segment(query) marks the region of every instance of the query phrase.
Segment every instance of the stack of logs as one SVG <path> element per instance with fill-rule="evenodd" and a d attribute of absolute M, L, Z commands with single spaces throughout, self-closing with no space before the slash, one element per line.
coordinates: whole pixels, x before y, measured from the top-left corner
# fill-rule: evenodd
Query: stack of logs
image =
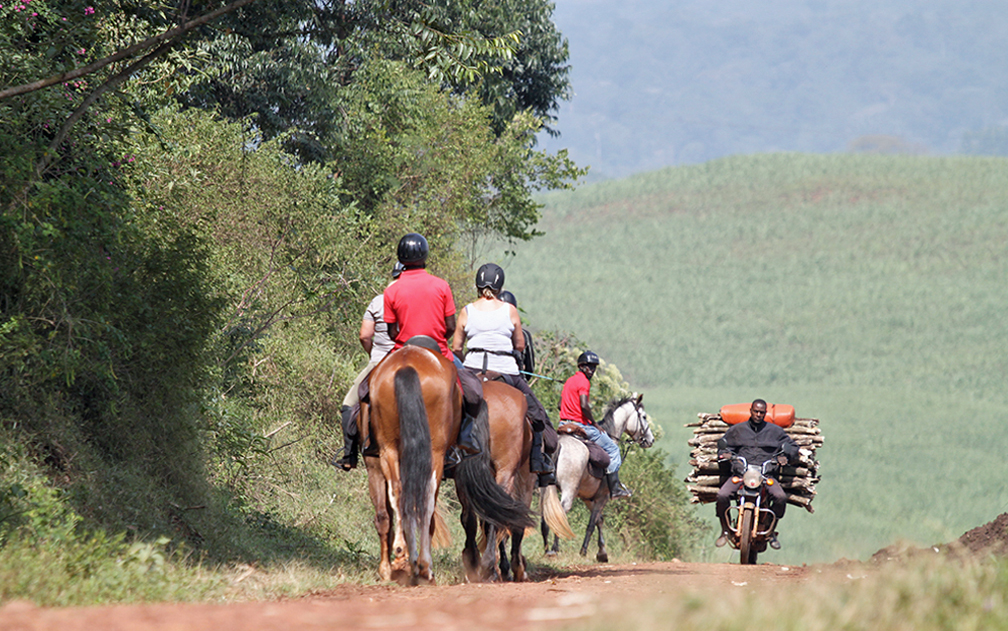
<path fill-rule="evenodd" d="M 684 425 L 694 428 L 694 437 L 687 442 L 692 447 L 690 463 L 693 469 L 685 481 L 692 496 L 691 503 L 706 503 L 714 501 L 722 479 L 720 466 L 717 460 L 717 442 L 730 426 L 722 420 L 720 414 L 699 413 L 700 421 Z M 816 484 L 820 479 L 818 473 L 819 464 L 816 458 L 816 450 L 823 442 L 818 419 L 796 418 L 792 426 L 784 429 L 799 446 L 799 462 L 782 468 L 776 476 L 787 494 L 789 503 L 804 508 L 810 512 L 815 512 L 811 504 L 816 494 Z"/>

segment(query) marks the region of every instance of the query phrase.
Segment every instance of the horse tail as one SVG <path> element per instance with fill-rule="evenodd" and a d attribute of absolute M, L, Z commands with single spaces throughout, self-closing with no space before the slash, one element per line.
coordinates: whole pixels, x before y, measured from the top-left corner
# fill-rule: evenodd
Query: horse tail
<path fill-rule="evenodd" d="M 566 514 L 560 501 L 556 485 L 549 485 L 541 489 L 541 503 L 543 518 L 547 526 L 560 537 L 564 539 L 569 539 L 573 538 L 575 534 L 569 524 Z"/>
<path fill-rule="evenodd" d="M 517 531 L 534 526 L 534 522 L 530 516 L 528 506 L 508 494 L 496 481 L 489 451 L 489 428 L 487 407 L 484 401 L 474 422 L 473 439 L 480 450 L 478 454 L 465 458 L 457 465 L 455 473 L 455 483 L 460 496 L 467 498 L 469 506 L 479 518 L 497 527 Z"/>
<path fill-rule="evenodd" d="M 412 366 L 405 366 L 397 371 L 394 378 L 394 389 L 400 428 L 400 466 L 401 496 L 400 500 L 403 528 L 412 563 L 418 553 L 417 542 L 423 530 L 430 526 L 424 523 L 432 474 L 431 438 L 429 424 L 418 373 Z"/>

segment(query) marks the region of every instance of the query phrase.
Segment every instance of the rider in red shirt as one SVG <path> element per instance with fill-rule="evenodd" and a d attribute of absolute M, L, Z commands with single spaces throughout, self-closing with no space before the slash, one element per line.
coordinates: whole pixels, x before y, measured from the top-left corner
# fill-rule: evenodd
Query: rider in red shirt
<path fill-rule="evenodd" d="M 593 351 L 586 351 L 578 357 L 578 371 L 565 382 L 561 395 L 560 424 L 569 423 L 579 423 L 587 437 L 604 449 L 611 459 L 605 475 L 611 498 L 629 497 L 631 493 L 620 481 L 618 475 L 621 459 L 618 443 L 596 426 L 590 406 L 590 380 L 594 375 L 600 360 Z"/>
<path fill-rule="evenodd" d="M 456 313 L 452 292 L 447 282 L 428 273 L 424 267 L 406 267 L 396 283 L 388 287 L 384 294 L 386 323 L 390 326 L 396 324 L 396 334 L 393 338 L 395 350 L 401 348 L 407 340 L 416 335 L 426 335 L 435 339 L 441 351 L 447 358 L 452 359 L 453 355 L 447 345 L 447 336 L 454 332 Z M 448 330 L 449 323 L 452 331 Z"/>
<path fill-rule="evenodd" d="M 400 240 L 397 250 L 398 260 L 406 267 L 397 282 L 386 288 L 384 295 L 384 315 L 390 337 L 394 340 L 397 350 L 415 336 L 428 336 L 435 340 L 442 354 L 455 363 L 463 391 L 464 409 L 462 424 L 456 444 L 461 450 L 470 454 L 479 453 L 479 449 L 473 441 L 472 434 L 473 421 L 481 408 L 483 395 L 481 383 L 474 373 L 463 368 L 461 363 L 450 350 L 446 339 L 453 336 L 456 326 L 456 311 L 452 292 L 447 282 L 428 273 L 425 268 L 429 249 L 426 239 L 418 233 L 409 233 Z"/>

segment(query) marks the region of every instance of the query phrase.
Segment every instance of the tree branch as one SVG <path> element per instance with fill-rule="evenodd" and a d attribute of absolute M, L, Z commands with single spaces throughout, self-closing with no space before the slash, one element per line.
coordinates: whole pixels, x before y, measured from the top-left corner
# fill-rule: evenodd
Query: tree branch
<path fill-rule="evenodd" d="M 149 62 L 171 49 L 178 39 L 174 39 L 163 43 L 156 49 L 107 80 L 84 99 L 80 106 L 68 117 L 59 130 L 47 149 L 36 169 L 36 177 L 40 179 L 57 154 L 57 150 L 71 130 L 73 126 L 84 114 L 93 103 L 105 93 L 119 84 Z"/>
<path fill-rule="evenodd" d="M 146 40 L 130 46 L 112 55 L 96 61 L 83 67 L 33 82 L 0 90 L 0 100 L 11 97 L 35 91 L 89 74 L 167 41 L 173 40 L 193 29 L 211 22 L 219 17 L 249 4 L 255 0 L 236 0 L 227 5 Z"/>

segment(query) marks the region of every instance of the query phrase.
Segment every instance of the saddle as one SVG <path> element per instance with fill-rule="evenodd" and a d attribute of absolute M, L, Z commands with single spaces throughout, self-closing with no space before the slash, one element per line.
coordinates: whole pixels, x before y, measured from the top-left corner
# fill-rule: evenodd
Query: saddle
<path fill-rule="evenodd" d="M 571 436 L 580 440 L 587 447 L 589 456 L 588 466 L 589 474 L 598 479 L 604 479 L 606 470 L 611 461 L 609 455 L 597 444 L 589 439 L 584 431 L 578 423 L 562 423 L 557 430 L 557 433 Z"/>

